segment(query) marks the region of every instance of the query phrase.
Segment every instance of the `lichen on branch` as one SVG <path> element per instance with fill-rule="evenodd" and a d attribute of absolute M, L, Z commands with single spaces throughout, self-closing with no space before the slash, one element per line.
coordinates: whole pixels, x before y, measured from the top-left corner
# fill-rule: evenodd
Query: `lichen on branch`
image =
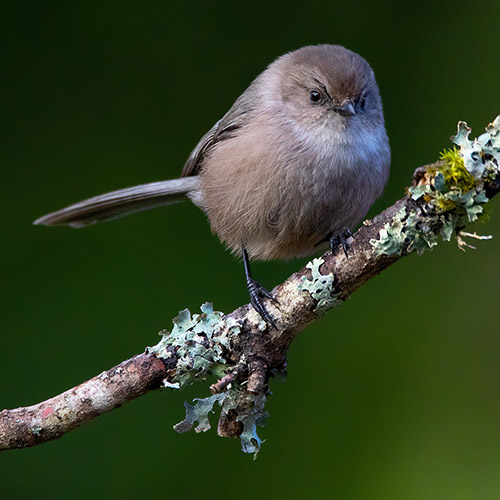
<path fill-rule="evenodd" d="M 476 139 L 469 140 L 470 131 L 465 122 L 459 122 L 457 134 L 450 139 L 461 149 L 449 149 L 440 154 L 440 162 L 417 169 L 414 179 L 414 185 L 407 189 L 409 197 L 416 202 L 413 207 L 403 206 L 380 231 L 379 238 L 374 238 L 370 242 L 377 254 L 394 255 L 405 255 L 414 251 L 419 254 L 437 245 L 439 235 L 445 241 L 450 241 L 453 234 L 458 233 L 470 223 L 476 222 L 484 212 L 484 206 L 489 200 L 486 190 L 489 184 L 495 181 L 500 174 L 500 115 L 486 128 L 486 132 Z"/>
<path fill-rule="evenodd" d="M 420 254 L 436 245 L 440 238 L 448 242 L 456 232 L 458 241 L 464 248 L 463 236 L 486 239 L 473 233 L 465 233 L 463 229 L 483 216 L 485 204 L 500 191 L 500 116 L 478 138 L 469 141 L 470 130 L 463 121 L 459 123 L 458 132 L 452 139 L 459 148 L 442 152 L 439 162 L 416 169 L 412 185 L 407 191 L 406 196 L 363 225 L 355 234 L 347 257 L 341 251 L 337 256 L 328 251 L 291 276 L 271 292 L 278 303 L 270 302 L 267 306 L 278 328 L 268 328 L 249 303 L 226 315 L 213 310 L 212 304 L 203 304 L 201 314 L 191 315 L 188 310 L 180 311 L 171 332 L 162 331 L 160 343 L 140 354 L 66 392 L 34 406 L 0 411 L 0 450 L 34 446 L 53 439 L 128 401 L 160 386 L 181 389 L 196 382 L 203 382 L 212 376 L 211 395 L 195 400 L 193 405 L 185 403 L 186 417 L 174 427 L 181 433 L 194 428 L 198 432 L 210 429 L 209 414 L 220 409 L 217 429 L 220 436 L 240 438 L 243 451 L 256 454 L 262 443 L 255 429 L 266 421 L 267 414 L 264 410 L 270 376 L 285 374 L 288 348 L 299 332 L 319 316 L 348 298 L 357 288 L 404 256 L 413 253 Z"/>

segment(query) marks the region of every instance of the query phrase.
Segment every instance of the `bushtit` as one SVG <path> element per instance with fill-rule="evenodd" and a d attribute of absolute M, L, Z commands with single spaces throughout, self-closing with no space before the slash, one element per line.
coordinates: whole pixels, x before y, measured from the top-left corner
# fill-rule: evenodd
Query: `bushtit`
<path fill-rule="evenodd" d="M 187 159 L 179 179 L 157 182 L 120 190 L 86 200 L 40 218 L 34 224 L 81 227 L 132 212 L 169 204 L 187 197 L 207 214 L 212 230 L 235 253 L 242 255 L 252 305 L 268 324 L 275 325 L 262 300 L 273 297 L 250 276 L 249 259 L 287 258 L 312 254 L 329 241 L 333 252 L 340 244 L 346 252 L 346 239 L 382 192 L 389 175 L 390 151 L 385 129 L 381 100 L 373 71 L 362 57 L 338 45 L 305 46 L 281 56 L 256 78 L 225 115 L 201 139 Z"/>

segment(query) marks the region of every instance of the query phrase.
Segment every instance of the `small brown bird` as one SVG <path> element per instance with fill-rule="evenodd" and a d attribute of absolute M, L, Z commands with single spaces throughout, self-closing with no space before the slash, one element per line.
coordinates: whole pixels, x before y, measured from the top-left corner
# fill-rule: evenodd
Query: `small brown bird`
<path fill-rule="evenodd" d="M 212 230 L 235 253 L 242 255 L 252 305 L 266 322 L 275 325 L 263 302 L 265 297 L 275 299 L 250 276 L 249 259 L 288 258 L 312 254 L 329 240 L 333 252 L 339 244 L 346 250 L 346 239 L 382 192 L 389 176 L 390 150 L 385 128 L 381 100 L 374 74 L 370 66 L 361 56 L 338 45 L 305 46 L 281 56 L 256 78 L 225 115 L 201 139 L 188 158 L 179 179 L 157 182 L 120 190 L 88 199 L 38 219 L 34 224 L 80 227 L 133 212 L 169 204 L 187 197 L 207 214 Z"/>

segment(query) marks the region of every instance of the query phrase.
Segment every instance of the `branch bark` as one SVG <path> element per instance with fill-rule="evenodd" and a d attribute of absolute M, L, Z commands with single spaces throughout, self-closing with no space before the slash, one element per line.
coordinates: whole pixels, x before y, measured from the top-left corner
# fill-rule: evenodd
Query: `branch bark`
<path fill-rule="evenodd" d="M 176 356 L 164 361 L 149 353 L 143 353 L 129 359 L 72 389 L 39 404 L 0 412 L 0 450 L 34 446 L 57 438 L 108 411 L 112 410 L 149 391 L 160 388 L 164 380 L 174 383 Z M 268 307 L 278 326 L 277 330 L 262 329 L 261 319 L 248 303 L 227 315 L 241 325 L 240 332 L 233 338 L 229 357 L 236 365 L 244 354 L 252 363 L 259 359 L 260 378 L 266 377 L 270 370 L 283 368 L 286 362 L 286 353 L 295 336 L 319 315 L 315 310 L 317 301 L 307 293 L 298 294 L 296 290 L 302 278 L 310 276 L 311 271 L 304 267 L 272 291 L 280 305 L 269 302 Z M 382 255 L 376 256 L 369 242 L 403 205 L 412 202 L 407 197 L 385 210 L 370 223 L 361 227 L 356 233 L 347 259 L 342 252 L 335 256 L 329 251 L 322 256 L 324 263 L 321 270 L 323 274 L 332 273 L 336 278 L 335 287 L 339 300 L 344 300 L 361 285 L 395 262 L 400 257 Z M 259 375 L 256 371 L 248 375 L 252 383 Z M 235 433 L 242 430 L 237 425 Z M 266 367 L 262 376 L 262 365 Z"/>
<path fill-rule="evenodd" d="M 29 447 L 61 437 L 65 433 L 82 425 L 102 414 L 118 407 L 131 400 L 159 387 L 169 368 L 169 364 L 150 354 L 143 353 L 138 355 L 59 395 L 35 405 L 0 412 L 0 450 Z"/>
<path fill-rule="evenodd" d="M 464 215 L 457 216 L 453 210 L 469 214 L 465 205 L 445 212 L 436 212 L 436 197 L 433 202 L 418 196 L 413 191 L 376 216 L 372 221 L 366 221 L 356 233 L 347 258 L 341 251 L 337 256 L 328 251 L 321 256 L 323 263 L 314 270 L 310 265 L 295 273 L 271 292 L 279 303 L 268 301 L 267 306 L 277 325 L 277 329 L 266 328 L 261 319 L 248 303 L 224 317 L 225 325 L 238 325 L 237 330 L 227 330 L 228 340 L 222 347 L 227 368 L 220 380 L 210 387 L 215 398 L 233 384 L 243 381 L 244 391 L 250 395 L 262 395 L 259 405 L 264 401 L 270 374 L 285 367 L 288 348 L 298 333 L 321 314 L 320 299 L 314 292 L 305 291 L 302 284 L 314 282 L 314 274 L 324 277 L 333 275 L 333 286 L 329 293 L 331 301 L 329 307 L 342 302 L 367 281 L 412 251 L 408 245 L 400 224 L 416 224 L 412 229 L 415 242 L 419 237 L 431 247 L 435 244 L 436 234 L 443 234 L 447 219 L 454 221 L 453 229 L 460 230 Z M 163 356 L 152 350 L 136 356 L 76 387 L 37 405 L 0 412 L 0 450 L 33 446 L 54 439 L 102 414 L 163 385 L 178 385 L 182 354 L 179 345 L 169 344 Z M 219 426 L 219 435 L 236 437 L 242 434 L 244 426 L 238 414 L 238 408 L 233 406 L 222 410 Z M 436 189 L 434 183 L 443 164 L 438 163 L 417 169 L 412 186 L 423 186 L 429 193 Z M 378 252 L 373 243 L 392 227 L 400 233 L 403 250 L 394 252 Z M 481 179 L 474 186 L 475 193 L 485 193 L 486 200 L 496 195 L 500 189 L 498 171 L 496 178 Z M 213 337 L 202 337 L 203 344 L 213 346 Z M 200 426 L 196 430 L 206 430 L 209 426 Z"/>

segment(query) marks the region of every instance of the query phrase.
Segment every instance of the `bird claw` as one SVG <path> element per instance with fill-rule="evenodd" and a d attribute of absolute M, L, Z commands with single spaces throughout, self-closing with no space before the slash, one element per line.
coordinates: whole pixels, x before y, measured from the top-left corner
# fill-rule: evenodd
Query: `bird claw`
<path fill-rule="evenodd" d="M 262 298 L 267 298 L 277 303 L 279 303 L 270 293 L 270 292 L 260 285 L 258 282 L 251 278 L 247 279 L 247 286 L 249 293 L 250 297 L 250 301 L 253 307 L 256 311 L 266 323 L 276 329 L 278 329 L 273 319 L 267 310 L 263 302 Z"/>
<path fill-rule="evenodd" d="M 348 228 L 345 228 L 335 233 L 330 236 L 330 247 L 333 255 L 335 255 L 338 248 L 342 247 L 344 253 L 347 259 L 348 257 L 348 248 L 349 250 L 348 240 L 350 237 L 354 237 L 352 233 Z"/>

